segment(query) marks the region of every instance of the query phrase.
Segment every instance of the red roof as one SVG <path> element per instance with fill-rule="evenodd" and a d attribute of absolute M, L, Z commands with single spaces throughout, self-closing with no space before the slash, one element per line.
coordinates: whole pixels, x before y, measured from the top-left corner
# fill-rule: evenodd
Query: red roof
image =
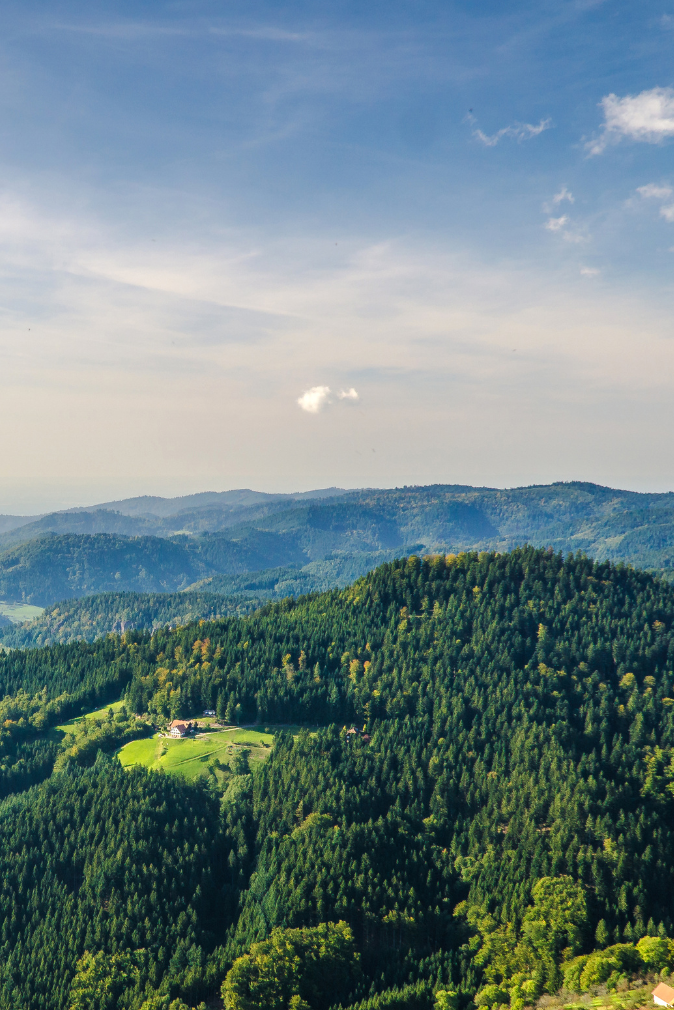
<path fill-rule="evenodd" d="M 655 998 L 657 998 L 668 1004 L 674 1003 L 674 988 L 671 987 L 661 982 L 652 992 L 651 995 Z"/>

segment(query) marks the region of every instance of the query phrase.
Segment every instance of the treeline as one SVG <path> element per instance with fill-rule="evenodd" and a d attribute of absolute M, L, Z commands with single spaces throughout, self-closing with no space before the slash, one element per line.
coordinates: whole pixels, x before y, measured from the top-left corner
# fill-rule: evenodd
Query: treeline
<path fill-rule="evenodd" d="M 64 729 L 53 729 L 81 707 L 68 693 L 50 700 L 44 690 L 38 695 L 32 696 L 22 691 L 14 696 L 6 696 L 0 704 L 0 799 L 27 789 L 49 777 L 55 769 L 60 769 L 71 763 L 87 766 L 93 764 L 99 752 L 110 753 L 128 741 L 144 736 L 151 732 L 150 724 L 128 713 L 124 706 L 116 715 L 110 708 L 106 717 L 85 717 Z"/>
<path fill-rule="evenodd" d="M 48 701 L 80 672 L 80 695 L 123 688 L 129 711 L 166 718 L 213 707 L 240 721 L 312 723 L 312 732 L 279 733 L 270 759 L 229 784 L 221 803 L 207 784 L 169 787 L 164 776 L 123 772 L 105 763 L 87 771 L 67 770 L 5 805 L 11 833 L 0 840 L 10 894 L 20 894 L 19 880 L 34 880 L 23 867 L 33 831 L 55 852 L 65 845 L 63 862 L 34 859 L 51 868 L 59 928 L 71 936 L 58 981 L 50 970 L 56 911 L 42 933 L 43 906 L 6 904 L 0 916 L 10 932 L 0 963 L 11 954 L 17 1007 L 65 1008 L 78 960 L 83 972 L 110 971 L 122 986 L 119 1007 L 164 1007 L 160 1000 L 179 998 L 193 1006 L 217 992 L 238 960 L 254 953 L 253 985 L 271 948 L 256 948 L 284 930 L 309 930 L 344 922 L 358 957 L 346 992 L 334 994 L 335 1003 L 398 1007 L 403 992 L 420 1008 L 477 1005 L 517 1010 L 568 980 L 601 977 L 613 986 L 641 966 L 669 971 L 674 900 L 674 593 L 664 582 L 628 568 L 526 548 L 504 554 L 415 557 L 385 565 L 348 589 L 269 605 L 250 616 L 25 653 L 1 658 L 0 679 L 19 686 L 23 671 L 35 690 L 42 670 Z M 65 815 L 55 798 L 64 791 L 77 810 L 79 788 L 92 804 L 100 789 L 128 833 L 160 848 L 138 849 L 113 826 L 94 832 L 97 814 Z M 294 981 L 277 1006 L 321 1010 Z M 129 951 L 128 986 L 109 959 Z M 207 810 L 208 839 L 187 809 Z M 132 821 L 125 817 L 131 788 L 139 790 Z M 311 950 L 316 937 L 293 934 L 301 950 Z M 86 872 L 67 878 L 74 852 Z M 195 883 L 193 865 L 212 875 L 208 884 Z M 81 903 L 93 892 L 101 905 Z M 151 875 L 161 865 L 161 883 Z"/>

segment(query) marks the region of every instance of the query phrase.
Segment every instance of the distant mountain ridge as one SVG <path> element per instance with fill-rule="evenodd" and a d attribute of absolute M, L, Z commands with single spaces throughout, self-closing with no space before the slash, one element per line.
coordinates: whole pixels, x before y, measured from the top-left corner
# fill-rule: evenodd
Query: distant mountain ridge
<path fill-rule="evenodd" d="M 173 592 L 197 585 L 201 591 L 223 591 L 228 577 L 277 568 L 301 568 L 333 558 L 350 559 L 351 569 L 360 575 L 369 557 L 415 544 L 420 552 L 474 550 L 504 551 L 528 542 L 566 553 L 580 550 L 598 559 L 622 560 L 667 576 L 674 572 L 674 493 L 645 493 L 617 490 L 583 482 L 559 483 L 504 490 L 452 484 L 342 492 L 335 488 L 305 494 L 278 496 L 250 491 L 211 493 L 170 500 L 157 499 L 167 515 L 140 512 L 154 498 L 130 499 L 129 514 L 103 507 L 50 514 L 0 536 L 0 599 L 50 605 L 57 600 L 103 592 Z M 290 578 L 292 594 L 309 578 Z"/>
<path fill-rule="evenodd" d="M 346 490 L 337 488 L 326 488 L 306 492 L 280 493 L 271 493 L 242 489 L 220 492 L 201 492 L 190 495 L 171 498 L 155 496 L 140 496 L 86 506 L 78 506 L 63 510 L 30 516 L 0 515 L 0 534 L 28 527 L 35 528 L 34 536 L 46 531 L 57 532 L 78 532 L 73 521 L 65 518 L 79 514 L 114 513 L 124 516 L 150 520 L 149 526 L 153 526 L 152 520 L 164 519 L 184 511 L 211 509 L 225 513 L 254 505 L 284 504 L 311 498 L 321 499 L 344 495 Z M 122 532 L 117 530 L 102 529 L 82 529 L 81 532 Z M 138 535 L 147 530 L 134 527 L 131 535 Z M 62 530 L 55 529 L 55 524 L 61 524 Z"/>
<path fill-rule="evenodd" d="M 104 510 L 116 511 L 128 516 L 141 515 L 149 515 L 166 517 L 188 509 L 217 506 L 244 507 L 251 505 L 285 500 L 320 499 L 343 495 L 346 490 L 332 487 L 305 492 L 273 493 L 256 491 L 249 489 L 240 489 L 221 492 L 200 492 L 190 495 L 167 498 L 156 496 L 141 496 L 98 504 L 93 506 L 76 507 L 64 511 L 68 513 L 87 511 Z"/>

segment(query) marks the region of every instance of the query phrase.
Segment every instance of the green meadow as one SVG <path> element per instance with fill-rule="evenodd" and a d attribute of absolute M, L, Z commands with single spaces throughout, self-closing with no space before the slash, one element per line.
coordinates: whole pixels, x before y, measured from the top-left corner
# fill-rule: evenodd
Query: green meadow
<path fill-rule="evenodd" d="M 34 605 L 19 603 L 9 603 L 0 601 L 0 614 L 8 618 L 15 623 L 19 623 L 32 620 L 40 616 L 43 612 L 44 608 Z"/>
<path fill-rule="evenodd" d="M 576 1002 L 564 1002 L 560 994 L 545 1001 L 548 1010 L 637 1010 L 644 1007 L 653 1006 L 651 992 L 654 982 L 638 981 L 635 988 L 627 985 L 619 991 L 609 992 L 604 995 L 596 995 L 592 992 L 583 994 Z M 672 977 L 667 977 L 665 981 L 671 986 Z"/>
<path fill-rule="evenodd" d="M 152 769 L 163 769 L 168 772 L 179 774 L 190 781 L 204 774 L 213 774 L 219 779 L 226 778 L 230 771 L 236 754 L 245 748 L 250 751 L 249 758 L 250 763 L 262 760 L 269 755 L 274 740 L 271 733 L 237 727 L 206 733 L 193 738 L 173 739 L 156 734 L 152 737 L 129 742 L 116 753 L 124 768 L 139 765 Z"/>
<path fill-rule="evenodd" d="M 78 725 L 84 719 L 95 721 L 103 721 L 111 708 L 116 715 L 124 703 L 122 699 L 108 704 L 99 709 L 71 719 L 64 723 L 55 727 L 55 729 L 67 733 L 75 733 Z"/>

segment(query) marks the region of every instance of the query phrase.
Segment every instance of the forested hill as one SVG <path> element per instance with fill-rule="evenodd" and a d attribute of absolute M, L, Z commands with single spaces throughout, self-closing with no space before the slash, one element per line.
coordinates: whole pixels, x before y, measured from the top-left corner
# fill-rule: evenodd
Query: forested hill
<path fill-rule="evenodd" d="M 0 808 L 1 911 L 0 1008 L 64 1008 L 78 957 L 87 952 L 73 983 L 72 996 L 108 986 L 117 1007 L 163 1008 L 178 995 L 193 1006 L 223 987 L 229 1010 L 264 1004 L 265 985 L 277 985 L 278 1008 L 328 1010 L 331 1004 L 404 1007 L 505 1006 L 520 1010 L 546 991 L 603 981 L 615 986 L 635 971 L 672 971 L 674 888 L 674 592 L 665 582 L 629 568 L 527 548 L 504 554 L 414 557 L 384 565 L 345 590 L 271 604 L 254 615 L 143 635 L 8 654 L 0 659 L 0 690 L 101 697 L 123 689 L 127 706 L 156 720 L 192 715 L 209 706 L 237 722 L 304 723 L 314 731 L 278 735 L 271 758 L 227 787 L 216 826 L 209 785 L 196 784 L 168 796 L 153 773 L 133 772 L 138 798 L 126 841 L 95 829 L 98 810 L 126 809 L 128 777 L 103 762 L 84 772 L 71 766 Z M 4 776 L 50 724 L 44 701 L 41 718 L 1 724 Z M 310 967 L 325 956 L 343 984 L 338 993 Z M 273 939 L 226 974 L 254 941 Z M 319 936 L 309 930 L 341 920 L 348 925 Z M 67 956 L 53 972 L 54 937 Z M 300 929 L 283 940 L 273 929 Z"/>
<path fill-rule="evenodd" d="M 211 620 L 217 617 L 250 613 L 264 602 L 344 586 L 377 565 L 397 555 L 398 551 L 381 551 L 371 554 L 343 555 L 297 567 L 280 567 L 239 575 L 215 575 L 196 582 L 191 589 L 172 593 L 109 592 L 64 599 L 48 605 L 40 616 L 22 623 L 0 618 L 0 644 L 12 648 L 30 648 L 82 639 L 89 642 L 109 633 L 123 634 L 130 629 L 155 630 L 160 627 L 182 625 L 202 619 Z M 77 580 L 88 576 L 72 559 L 70 589 L 76 588 Z"/>

